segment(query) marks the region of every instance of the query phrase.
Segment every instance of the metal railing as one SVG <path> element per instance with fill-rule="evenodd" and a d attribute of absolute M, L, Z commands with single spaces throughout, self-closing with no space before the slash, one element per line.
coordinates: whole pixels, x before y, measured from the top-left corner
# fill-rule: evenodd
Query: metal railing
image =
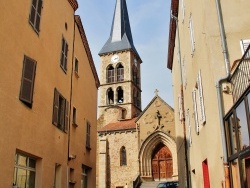
<path fill-rule="evenodd" d="M 243 56 L 237 64 L 235 68 L 233 68 L 233 72 L 230 78 L 230 81 L 232 85 L 232 93 L 234 102 L 236 102 L 248 87 L 249 87 L 250 83 L 250 45 L 249 45 L 245 52 Z"/>

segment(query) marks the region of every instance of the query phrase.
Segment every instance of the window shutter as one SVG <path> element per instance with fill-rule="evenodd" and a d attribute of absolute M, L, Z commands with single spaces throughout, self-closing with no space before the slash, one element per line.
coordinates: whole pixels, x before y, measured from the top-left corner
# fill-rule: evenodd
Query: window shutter
<path fill-rule="evenodd" d="M 21 81 L 21 85 L 19 98 L 20 100 L 25 102 L 29 104 L 32 104 L 33 94 L 34 83 L 35 75 L 36 66 L 36 62 L 26 56 L 24 56 L 23 69 L 23 71 Z"/>
<path fill-rule="evenodd" d="M 190 147 L 192 143 L 191 130 L 190 119 L 189 110 L 188 108 L 186 117 L 188 128 L 188 135 L 187 133 L 188 137 L 189 141 L 188 142 Z"/>
<path fill-rule="evenodd" d="M 37 12 L 36 17 L 36 25 L 35 26 L 37 31 L 41 30 L 40 29 L 40 24 L 41 14 L 42 4 L 42 0 L 38 0 Z"/>
<path fill-rule="evenodd" d="M 241 40 L 240 43 L 242 55 L 244 54 L 248 47 L 250 43 L 250 40 Z M 250 56 L 249 52 L 245 57 L 249 58 Z"/>
<path fill-rule="evenodd" d="M 197 110 L 196 95 L 196 90 L 193 90 L 192 95 L 193 102 L 194 114 L 195 125 L 196 133 L 199 134 L 199 129 L 198 114 Z"/>
<path fill-rule="evenodd" d="M 201 124 L 203 124 L 204 125 L 206 120 L 205 113 L 204 100 L 203 93 L 202 82 L 201 75 L 201 71 L 199 71 L 197 80 L 198 90 L 199 97 L 200 111 L 200 120 Z"/>
<path fill-rule="evenodd" d="M 193 56 L 195 49 L 195 44 L 194 33 L 193 26 L 192 15 L 190 15 L 189 22 L 189 29 L 190 35 L 191 49 L 191 53 Z"/>
<path fill-rule="evenodd" d="M 36 8 L 37 0 L 33 0 L 32 2 L 30 14 L 30 18 L 29 19 L 33 26 L 35 23 Z"/>
<path fill-rule="evenodd" d="M 58 122 L 58 113 L 59 99 L 59 93 L 55 87 L 54 92 L 54 99 L 53 108 L 52 123 L 57 126 Z"/>
<path fill-rule="evenodd" d="M 68 132 L 69 120 L 68 114 L 69 114 L 68 110 L 69 104 L 69 102 L 65 100 L 65 130 L 64 128 L 65 132 Z"/>
<path fill-rule="evenodd" d="M 183 114 L 182 103 L 182 99 L 180 94 L 178 97 L 179 114 L 179 120 L 181 121 L 183 118 Z"/>

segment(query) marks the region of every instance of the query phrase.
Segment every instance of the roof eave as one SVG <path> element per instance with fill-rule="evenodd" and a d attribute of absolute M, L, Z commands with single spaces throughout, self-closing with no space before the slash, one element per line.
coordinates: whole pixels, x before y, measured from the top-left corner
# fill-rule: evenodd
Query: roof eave
<path fill-rule="evenodd" d="M 168 54 L 167 68 L 171 70 L 172 70 L 173 63 L 174 49 L 175 45 L 176 31 L 177 28 L 176 21 L 171 15 L 170 17 L 170 27 L 169 25 L 170 30 L 169 31 Z M 172 15 L 178 18 L 178 12 L 179 4 L 179 0 L 172 0 L 171 3 L 171 11 Z"/>

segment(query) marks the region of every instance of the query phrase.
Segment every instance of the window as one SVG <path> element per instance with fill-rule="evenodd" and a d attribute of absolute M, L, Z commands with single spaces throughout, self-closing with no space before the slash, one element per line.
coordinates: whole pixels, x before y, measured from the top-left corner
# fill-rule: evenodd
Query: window
<path fill-rule="evenodd" d="M 77 108 L 73 107 L 73 118 L 72 122 L 75 126 L 76 124 L 76 109 Z"/>
<path fill-rule="evenodd" d="M 65 39 L 64 38 L 63 36 L 62 41 L 62 47 L 61 54 L 60 65 L 62 69 L 66 72 L 67 70 L 67 59 L 68 49 L 68 45 Z"/>
<path fill-rule="evenodd" d="M 194 113 L 195 128 L 197 134 L 199 134 L 199 127 L 198 116 L 197 107 L 196 96 L 196 92 L 195 88 L 192 92 L 193 107 Z"/>
<path fill-rule="evenodd" d="M 187 109 L 186 119 L 187 121 L 188 130 L 188 134 L 186 135 L 188 135 L 188 139 L 189 147 L 191 147 L 192 143 L 191 129 L 190 118 L 189 109 Z"/>
<path fill-rule="evenodd" d="M 75 58 L 75 62 L 74 66 L 75 64 L 74 69 L 75 73 L 78 74 L 78 60 L 79 59 Z"/>
<path fill-rule="evenodd" d="M 109 88 L 107 91 L 107 104 L 114 104 L 114 90 L 113 92 L 112 88 Z"/>
<path fill-rule="evenodd" d="M 111 65 L 110 65 L 107 70 L 107 82 L 110 83 L 114 82 L 114 77 L 115 79 L 114 72 L 114 67 Z"/>
<path fill-rule="evenodd" d="M 40 24 L 41 14 L 42 4 L 42 0 L 32 0 L 32 2 L 29 18 L 29 22 L 32 26 L 34 30 L 38 33 L 40 30 Z"/>
<path fill-rule="evenodd" d="M 15 158 L 14 176 L 13 181 L 13 185 L 14 185 L 21 188 L 27 188 L 25 187 L 31 188 L 35 188 L 35 184 L 36 168 L 36 161 L 35 159 L 25 155 L 24 154 L 16 153 Z"/>
<path fill-rule="evenodd" d="M 81 188 L 87 188 L 87 175 L 88 169 L 84 166 L 82 166 L 82 173 L 81 184 Z"/>
<path fill-rule="evenodd" d="M 181 4 L 182 8 L 182 24 L 184 22 L 185 14 L 185 5 L 184 0 L 182 0 Z"/>
<path fill-rule="evenodd" d="M 87 120 L 86 129 L 86 147 L 87 149 L 91 149 L 90 144 L 90 129 L 91 127 L 89 122 Z"/>
<path fill-rule="evenodd" d="M 139 81 L 138 70 L 136 66 L 133 66 L 133 80 L 137 86 L 138 84 L 139 86 Z"/>
<path fill-rule="evenodd" d="M 195 43 L 194 34 L 193 25 L 192 14 L 190 14 L 189 23 L 189 29 L 190 35 L 191 49 L 191 55 L 193 56 L 194 55 L 195 47 Z"/>
<path fill-rule="evenodd" d="M 60 164 L 56 163 L 55 165 L 55 169 L 53 170 L 55 170 L 54 174 L 55 172 L 54 177 L 54 188 L 58 188 L 61 187 L 61 182 L 62 168 Z"/>
<path fill-rule="evenodd" d="M 199 119 L 201 123 L 202 124 L 204 125 L 206 121 L 205 110 L 204 102 L 203 91 L 202 80 L 201 75 L 201 71 L 199 71 L 197 79 L 198 94 L 199 100 L 199 105 L 200 115 L 200 119 Z"/>
<path fill-rule="evenodd" d="M 24 56 L 23 66 L 23 70 L 21 80 L 21 86 L 20 90 L 19 99 L 23 102 L 28 106 L 31 108 L 32 107 L 33 97 L 34 84 L 36 67 L 36 61 L 35 61 L 30 58 L 26 56 Z"/>
<path fill-rule="evenodd" d="M 183 109 L 182 106 L 183 106 L 182 102 L 183 104 L 182 97 L 181 95 L 178 96 L 178 100 L 179 114 L 179 120 L 182 121 L 183 119 Z"/>
<path fill-rule="evenodd" d="M 117 81 L 120 82 L 118 81 L 123 81 L 124 79 L 124 69 L 122 65 L 120 63 L 117 68 Z"/>
<path fill-rule="evenodd" d="M 242 55 L 246 52 L 247 49 L 250 44 L 250 39 L 246 40 L 242 40 L 241 39 L 240 44 Z M 250 50 L 247 55 L 246 54 L 245 58 L 249 58 L 250 56 Z"/>
<path fill-rule="evenodd" d="M 58 128 L 63 131 L 67 132 L 68 128 L 68 101 L 60 94 L 56 88 L 55 87 L 54 94 L 53 112 L 52 119 L 52 123 Z"/>
<path fill-rule="evenodd" d="M 122 87 L 118 87 L 117 90 L 117 103 L 123 103 L 124 98 L 123 97 L 123 91 Z"/>
<path fill-rule="evenodd" d="M 126 149 L 123 145 L 120 150 L 120 166 L 126 166 L 127 164 L 126 153 Z"/>

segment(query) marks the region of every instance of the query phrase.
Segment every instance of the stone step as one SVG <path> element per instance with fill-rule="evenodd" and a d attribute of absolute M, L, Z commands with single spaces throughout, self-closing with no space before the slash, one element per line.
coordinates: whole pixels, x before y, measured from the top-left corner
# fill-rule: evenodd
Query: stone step
<path fill-rule="evenodd" d="M 140 187 L 141 188 L 156 188 L 157 186 L 161 181 L 151 181 L 149 182 L 143 182 Z"/>

